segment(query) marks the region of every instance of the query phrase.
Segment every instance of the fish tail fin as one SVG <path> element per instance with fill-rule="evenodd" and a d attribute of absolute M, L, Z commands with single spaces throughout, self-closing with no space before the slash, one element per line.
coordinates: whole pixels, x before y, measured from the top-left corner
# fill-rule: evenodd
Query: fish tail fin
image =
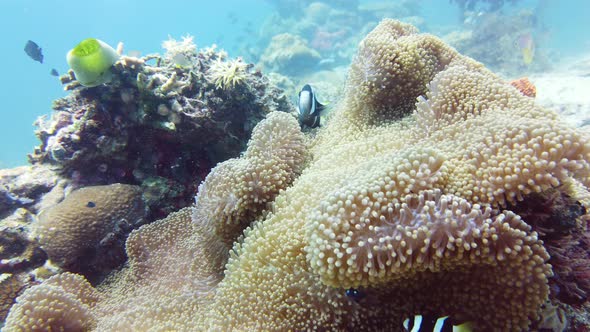
<path fill-rule="evenodd" d="M 328 103 L 323 103 L 323 104 L 319 102 L 316 102 L 316 110 L 319 112 L 323 111 L 326 107 L 327 109 Z"/>

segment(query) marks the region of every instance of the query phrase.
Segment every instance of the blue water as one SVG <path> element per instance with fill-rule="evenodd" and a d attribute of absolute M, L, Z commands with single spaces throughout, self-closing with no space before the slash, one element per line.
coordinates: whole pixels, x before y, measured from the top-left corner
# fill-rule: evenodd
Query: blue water
<path fill-rule="evenodd" d="M 149 1 L 116 0 L 90 1 L 57 0 L 53 1 L 13 0 L 1 0 L 0 5 L 0 28 L 3 46 L 2 50 L 3 78 L 0 91 L 1 104 L 0 139 L 0 169 L 26 164 L 26 156 L 38 142 L 34 134 L 33 123 L 38 116 L 51 113 L 51 101 L 65 94 L 57 78 L 48 74 L 55 67 L 61 74 L 67 70 L 64 54 L 80 41 L 88 37 L 95 37 L 114 45 L 121 41 L 125 43 L 125 50 L 137 50 L 143 54 L 161 52 L 160 44 L 170 36 L 177 39 L 186 34 L 194 35 L 197 46 L 203 47 L 216 43 L 230 52 L 230 57 L 241 56 L 237 52 L 238 44 L 246 39 L 253 38 L 267 16 L 273 12 L 272 1 L 252 0 L 192 1 L 187 0 Z M 588 52 L 590 45 L 588 40 L 590 1 L 581 0 L 571 1 L 518 1 L 518 6 L 505 5 L 505 11 L 527 8 L 536 9 L 546 29 L 548 39 L 544 47 L 551 48 L 559 54 L 564 56 Z M 459 12 L 457 6 L 446 0 L 418 1 L 421 11 L 415 14 L 425 19 L 426 29 L 433 33 L 454 27 L 459 28 Z M 42 46 L 45 59 L 41 65 L 27 57 L 22 49 L 29 38 Z M 244 33 L 248 23 L 252 32 Z"/>

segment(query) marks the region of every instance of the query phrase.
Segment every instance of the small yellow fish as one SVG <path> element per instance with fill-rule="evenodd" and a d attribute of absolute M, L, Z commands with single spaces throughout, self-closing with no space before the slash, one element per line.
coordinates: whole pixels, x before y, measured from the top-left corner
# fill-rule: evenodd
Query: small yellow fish
<path fill-rule="evenodd" d="M 521 50 L 522 54 L 523 62 L 528 66 L 533 62 L 535 51 L 535 46 L 533 38 L 530 32 L 521 35 L 518 39 L 518 45 Z"/>

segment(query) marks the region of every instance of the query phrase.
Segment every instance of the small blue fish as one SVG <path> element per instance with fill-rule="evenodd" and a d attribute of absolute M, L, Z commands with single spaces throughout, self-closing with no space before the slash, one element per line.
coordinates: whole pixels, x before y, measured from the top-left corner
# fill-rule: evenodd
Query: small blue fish
<path fill-rule="evenodd" d="M 298 103 L 299 115 L 299 121 L 302 127 L 307 127 L 314 128 L 320 126 L 320 117 L 322 112 L 325 108 L 325 106 L 318 102 L 315 94 L 312 88 L 309 84 L 306 84 L 299 93 Z"/>
<path fill-rule="evenodd" d="M 437 317 L 426 315 L 417 315 L 404 320 L 403 325 L 404 331 L 411 332 L 470 332 L 473 330 L 471 322 L 465 322 L 460 324 L 456 324 L 447 316 L 441 317 Z"/>

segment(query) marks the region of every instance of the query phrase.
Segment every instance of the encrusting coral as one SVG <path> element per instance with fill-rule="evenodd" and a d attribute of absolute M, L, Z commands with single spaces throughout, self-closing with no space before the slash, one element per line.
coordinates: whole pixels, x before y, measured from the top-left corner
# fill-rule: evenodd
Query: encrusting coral
<path fill-rule="evenodd" d="M 30 280 L 28 276 L 17 275 L 5 273 L 0 274 L 0 320 L 3 321 L 5 320 L 8 313 L 16 298 L 25 288 Z"/>
<path fill-rule="evenodd" d="M 400 330 L 404 319 L 414 314 L 447 315 L 461 321 L 471 321 L 477 331 L 521 331 L 534 329 L 549 298 L 549 279 L 553 275 L 547 252 L 533 224 L 505 208 L 516 206 L 528 195 L 553 189 L 570 194 L 575 201 L 587 197 L 590 171 L 590 143 L 585 135 L 561 123 L 555 114 L 540 107 L 478 63 L 457 53 L 431 35 L 419 35 L 412 26 L 386 19 L 362 41 L 351 69 L 345 96 L 326 126 L 321 129 L 309 149 L 311 156 L 300 176 L 287 172 L 291 186 L 281 180 L 283 187 L 263 199 L 268 211 L 247 227 L 232 248 L 223 275 L 217 268 L 226 253 L 214 253 L 220 238 L 235 239 L 241 228 L 228 227 L 225 211 L 236 213 L 235 200 L 208 199 L 207 191 L 225 196 L 236 182 L 240 191 L 246 178 L 216 170 L 202 186 L 191 218 L 189 209 L 182 210 L 166 219 L 133 232 L 128 241 L 129 266 L 119 276 L 100 286 L 105 299 L 95 306 L 98 330 L 148 329 L 163 330 Z M 258 155 L 279 170 L 284 159 L 299 163 L 297 144 L 288 143 L 287 159 L 273 158 L 266 145 L 251 144 L 243 160 Z M 7 320 L 18 323 L 22 311 L 12 309 Z M 239 159 L 220 166 L 231 170 Z M 248 189 L 249 205 L 258 196 Z M 290 141 L 283 136 L 264 135 L 268 138 Z M 197 261 L 202 260 L 206 268 L 199 271 Z M 405 69 L 414 68 L 418 74 L 411 76 Z M 22 295 L 18 307 L 28 302 Z M 186 241 L 194 235 L 202 241 Z M 211 218 L 194 218 L 209 213 Z"/>

